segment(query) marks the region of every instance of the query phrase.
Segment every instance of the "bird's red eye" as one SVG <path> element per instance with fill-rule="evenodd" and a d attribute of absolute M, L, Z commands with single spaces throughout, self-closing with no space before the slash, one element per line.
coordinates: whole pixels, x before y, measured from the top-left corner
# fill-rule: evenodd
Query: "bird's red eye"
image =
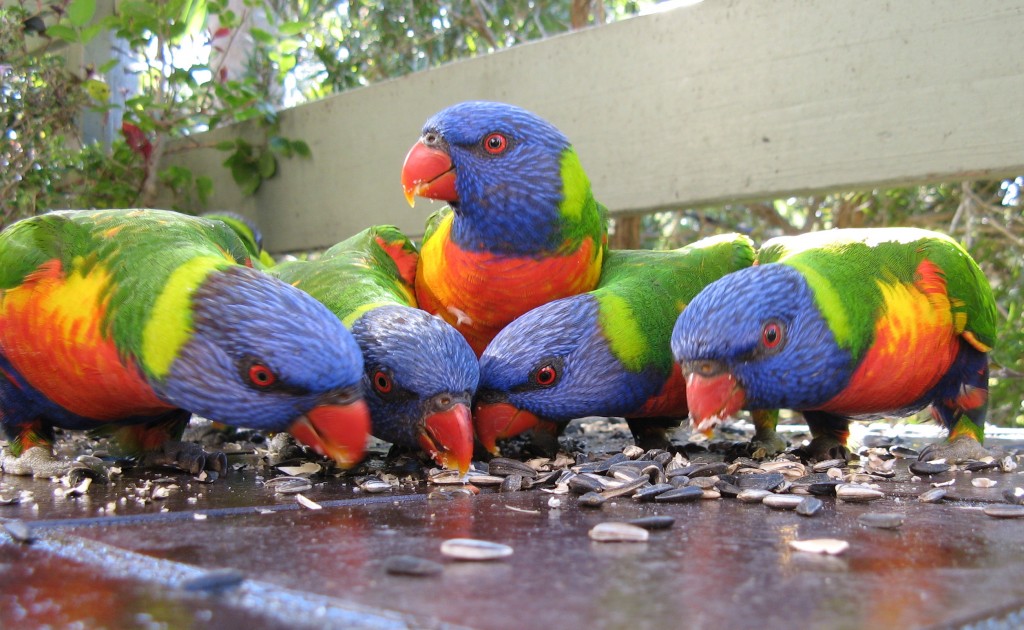
<path fill-rule="evenodd" d="M 257 363 L 249 366 L 248 373 L 249 381 L 255 386 L 263 388 L 273 385 L 277 380 L 275 375 L 267 366 Z"/>
<path fill-rule="evenodd" d="M 505 151 L 508 146 L 508 140 L 502 133 L 492 133 L 485 138 L 484 143 L 484 148 L 488 153 L 496 155 Z"/>
<path fill-rule="evenodd" d="M 782 340 L 783 336 L 781 327 L 778 323 L 770 322 L 764 326 L 762 333 L 762 342 L 765 348 L 770 349 L 778 347 Z"/>
<path fill-rule="evenodd" d="M 534 380 L 537 385 L 544 387 L 554 385 L 558 377 L 558 372 L 552 365 L 546 365 L 542 367 L 535 373 Z"/>
<path fill-rule="evenodd" d="M 375 389 L 382 394 L 387 394 L 392 390 L 393 384 L 390 376 L 386 372 L 378 370 L 373 376 L 372 382 Z"/>

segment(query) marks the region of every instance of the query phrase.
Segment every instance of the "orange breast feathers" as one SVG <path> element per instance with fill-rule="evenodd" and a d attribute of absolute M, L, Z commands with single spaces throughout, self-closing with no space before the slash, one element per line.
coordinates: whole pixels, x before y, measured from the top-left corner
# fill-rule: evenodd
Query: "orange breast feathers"
<path fill-rule="evenodd" d="M 874 341 L 844 391 L 828 402 L 821 410 L 850 414 L 872 414 L 903 408 L 918 402 L 946 374 L 956 357 L 960 346 L 944 278 L 934 264 L 926 260 L 918 267 L 918 279 L 912 284 L 878 282 L 884 302 L 881 316 L 876 320 Z"/>
<path fill-rule="evenodd" d="M 452 221 L 446 220 L 422 247 L 417 271 L 416 292 L 420 308 L 440 316 L 462 333 L 478 356 L 498 332 L 519 315 L 552 300 L 592 290 L 599 279 L 603 253 L 594 250 L 599 246 L 588 238 L 577 250 L 564 255 L 541 258 L 513 258 L 460 250 L 448 237 Z"/>
<path fill-rule="evenodd" d="M 93 267 L 87 276 L 75 270 L 65 276 L 58 260 L 51 260 L 29 275 L 21 286 L 0 292 L 0 348 L 16 371 L 36 389 L 56 404 L 77 415 L 102 421 L 133 415 L 148 415 L 175 408 L 157 399 L 132 360 L 121 357 L 113 341 L 101 327 L 107 308 L 107 288 L 111 281 L 110 274 L 99 266 Z"/>

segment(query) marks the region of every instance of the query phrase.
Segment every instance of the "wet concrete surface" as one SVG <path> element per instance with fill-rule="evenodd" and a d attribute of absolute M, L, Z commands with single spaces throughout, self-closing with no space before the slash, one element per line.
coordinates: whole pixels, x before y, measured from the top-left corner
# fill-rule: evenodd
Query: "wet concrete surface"
<path fill-rule="evenodd" d="M 420 482 L 369 496 L 345 478 L 317 481 L 303 494 L 322 508 L 301 507 L 293 495 L 276 494 L 254 470 L 235 471 L 210 485 L 167 471 L 130 471 L 75 498 L 51 481 L 0 476 L 0 497 L 31 492 L 34 499 L 0 507 L 0 521 L 27 523 L 33 540 L 26 544 L 0 529 L 0 628 L 79 625 L 83 627 L 442 627 L 503 628 L 580 627 L 607 628 L 823 628 L 1018 627 L 1024 602 L 1024 519 L 998 519 L 982 513 L 984 506 L 1004 502 L 1003 491 L 1024 485 L 1021 472 L 948 473 L 914 480 L 901 460 L 896 479 L 879 484 L 886 498 L 861 505 L 823 496 L 824 509 L 812 518 L 726 498 L 679 504 L 642 503 L 622 496 L 597 509 L 579 506 L 576 494 L 556 495 L 537 490 L 437 498 L 436 488 Z M 675 517 L 673 528 L 653 532 L 645 543 L 598 543 L 586 535 L 595 524 L 656 514 Z M 488 562 L 457 561 L 443 557 L 439 545 L 449 538 L 476 538 L 512 545 L 513 556 Z M 439 562 L 444 570 L 427 578 L 389 574 L 384 568 L 388 558 L 404 554 Z M 788 541 L 833 537 L 850 543 L 847 551 L 835 557 L 792 550 Z M 857 521 L 860 514 L 898 511 L 906 519 L 899 529 L 868 528 Z M 926 505 L 916 498 L 922 491 L 953 478 L 946 502 Z M 175 486 L 164 499 L 140 500 L 156 486 Z M 997 481 L 993 488 L 976 488 L 970 481 L 981 476 Z"/>

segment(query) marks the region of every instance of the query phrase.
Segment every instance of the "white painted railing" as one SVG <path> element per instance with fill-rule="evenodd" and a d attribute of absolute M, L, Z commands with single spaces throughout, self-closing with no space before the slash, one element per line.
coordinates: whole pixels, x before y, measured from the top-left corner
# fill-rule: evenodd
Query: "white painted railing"
<path fill-rule="evenodd" d="M 707 0 L 703 3 L 561 36 L 352 91 L 283 112 L 282 132 L 310 143 L 313 160 L 282 160 L 279 174 L 250 198 L 241 198 L 221 164 L 224 155 L 213 150 L 185 153 L 190 168 L 218 177 L 214 205 L 252 216 L 263 227 L 269 249 L 277 252 L 326 246 L 373 223 L 392 223 L 418 235 L 432 206 L 423 201 L 411 210 L 403 199 L 398 177 L 404 156 L 430 114 L 452 103 L 469 99 L 501 100 L 524 106 L 551 120 L 572 139 L 600 199 L 616 214 L 731 200 L 771 198 L 795 193 L 1021 174 L 1024 163 L 1024 0 Z M 220 136 L 244 132 L 244 127 L 215 131 Z"/>

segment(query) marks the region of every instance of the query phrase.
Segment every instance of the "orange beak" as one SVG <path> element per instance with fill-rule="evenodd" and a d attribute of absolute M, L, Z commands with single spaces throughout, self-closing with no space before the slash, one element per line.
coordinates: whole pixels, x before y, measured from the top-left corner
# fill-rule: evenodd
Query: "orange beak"
<path fill-rule="evenodd" d="M 341 468 L 350 468 L 362 459 L 370 431 L 370 415 L 368 407 L 362 399 L 343 404 L 326 404 L 315 407 L 294 421 L 289 430 L 293 436 L 322 455 L 332 458 Z"/>
<path fill-rule="evenodd" d="M 732 374 L 728 372 L 709 377 L 690 373 L 686 378 L 686 397 L 695 430 L 708 435 L 720 421 L 733 415 L 742 408 L 745 402 L 745 392 Z"/>
<path fill-rule="evenodd" d="M 467 405 L 459 403 L 444 411 L 433 413 L 425 418 L 418 440 L 421 447 L 440 465 L 445 468 L 456 469 L 463 475 L 469 471 L 473 450 L 473 429 L 470 411 Z"/>
<path fill-rule="evenodd" d="M 429 147 L 418 141 L 408 152 L 403 166 L 401 179 L 405 197 L 412 207 L 417 196 L 447 201 L 457 201 L 458 197 L 455 187 L 456 178 L 454 168 L 448 154 L 441 150 Z"/>
<path fill-rule="evenodd" d="M 533 413 L 519 409 L 508 403 L 488 403 L 477 405 L 474 410 L 474 424 L 477 437 L 488 452 L 497 455 L 499 451 L 496 443 L 498 439 L 505 439 L 522 433 L 540 424 L 540 419 Z"/>

